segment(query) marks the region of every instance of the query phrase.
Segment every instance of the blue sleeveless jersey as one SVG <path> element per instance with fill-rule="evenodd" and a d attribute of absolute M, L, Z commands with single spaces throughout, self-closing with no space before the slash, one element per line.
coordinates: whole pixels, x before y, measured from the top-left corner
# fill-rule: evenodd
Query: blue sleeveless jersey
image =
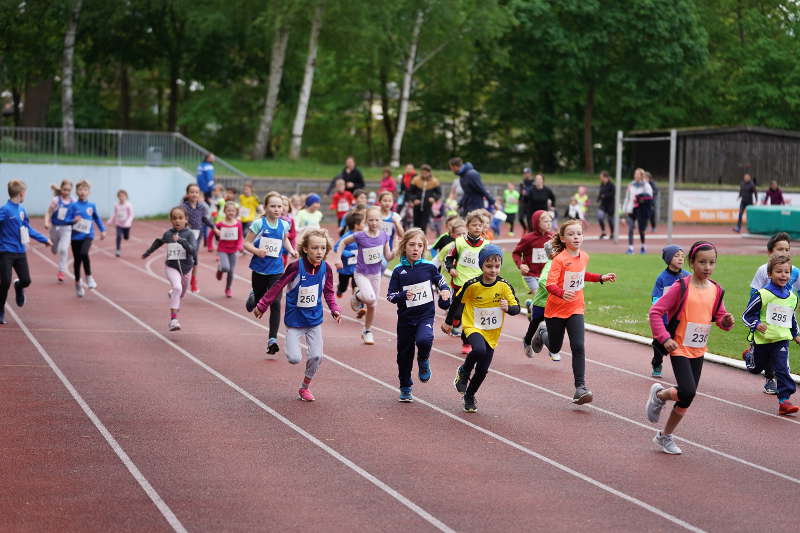
<path fill-rule="evenodd" d="M 283 248 L 283 241 L 286 230 L 286 222 L 279 218 L 275 228 L 270 227 L 265 217 L 259 218 L 260 228 L 252 244 L 257 248 L 267 250 L 268 255 L 263 258 L 258 257 L 254 255 L 251 260 L 249 266 L 250 269 L 260 274 L 267 275 L 280 274 L 284 272 L 284 266 L 282 258 Z"/>
<path fill-rule="evenodd" d="M 284 320 L 287 327 L 302 328 L 314 327 L 323 323 L 323 315 L 322 298 L 327 266 L 323 261 L 315 275 L 307 272 L 304 266 L 304 261 L 301 257 L 298 261 L 298 272 L 286 295 L 286 308 Z"/>
<path fill-rule="evenodd" d="M 66 211 L 71 203 L 73 203 L 72 201 L 68 204 L 63 203 L 63 198 L 59 195 L 57 198 L 57 205 L 55 210 L 51 214 L 51 223 L 56 226 L 68 225 L 64 222 L 64 218 L 66 218 Z M 63 215 L 60 219 L 59 217 L 59 212 Z"/>

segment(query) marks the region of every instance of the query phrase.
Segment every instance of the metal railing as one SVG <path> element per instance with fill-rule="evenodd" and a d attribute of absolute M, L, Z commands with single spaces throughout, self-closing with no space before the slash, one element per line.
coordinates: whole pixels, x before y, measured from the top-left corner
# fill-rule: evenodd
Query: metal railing
<path fill-rule="evenodd" d="M 203 147 L 179 133 L 120 130 L 76 129 L 68 134 L 60 128 L 32 128 L 0 127 L 0 159 L 4 162 L 59 164 L 76 164 L 154 166 L 177 166 L 194 175 L 198 164 L 209 151 Z M 222 159 L 216 156 L 215 166 L 217 175 L 246 178 L 246 175 Z M 73 145 L 71 151 L 64 148 L 69 144 Z"/>

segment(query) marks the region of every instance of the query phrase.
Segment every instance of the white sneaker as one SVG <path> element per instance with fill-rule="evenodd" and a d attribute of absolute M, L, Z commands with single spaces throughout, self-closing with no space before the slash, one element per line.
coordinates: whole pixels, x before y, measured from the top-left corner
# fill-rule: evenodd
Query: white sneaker
<path fill-rule="evenodd" d="M 649 421 L 653 423 L 657 423 L 660 417 L 662 409 L 665 403 L 663 400 L 659 399 L 657 395 L 664 387 L 658 383 L 654 383 L 651 387 L 647 402 L 646 403 L 646 415 Z"/>
<path fill-rule="evenodd" d="M 87 287 L 90 289 L 95 289 L 97 288 L 97 284 L 93 277 L 94 276 L 87 276 L 86 280 L 87 282 Z"/>
<path fill-rule="evenodd" d="M 172 318 L 169 322 L 169 331 L 176 331 L 181 329 L 180 323 L 179 322 L 177 318 Z"/>
<path fill-rule="evenodd" d="M 523 341 L 523 350 L 525 354 L 528 358 L 533 358 L 535 353 L 531 345 L 527 344 Z"/>
<path fill-rule="evenodd" d="M 671 434 L 662 434 L 660 430 L 653 439 L 653 442 L 660 446 L 661 446 L 663 452 L 669 454 L 677 455 L 682 453 L 682 451 L 675 443 Z"/>
<path fill-rule="evenodd" d="M 549 350 L 548 350 L 550 358 L 552 361 L 557 362 L 561 360 L 561 356 L 560 353 L 556 352 L 558 353 L 549 352 Z"/>
<path fill-rule="evenodd" d="M 369 345 L 374 345 L 374 339 L 373 335 L 371 331 L 364 331 L 361 336 L 363 343 Z"/>
<path fill-rule="evenodd" d="M 364 305 L 357 297 L 359 292 L 357 288 L 356 288 L 351 296 L 350 300 L 350 304 L 351 308 L 354 312 L 358 312 Z"/>
<path fill-rule="evenodd" d="M 83 285 L 83 283 L 79 281 L 80 282 L 76 282 L 76 293 L 77 297 L 81 298 L 85 295 L 85 291 Z"/>

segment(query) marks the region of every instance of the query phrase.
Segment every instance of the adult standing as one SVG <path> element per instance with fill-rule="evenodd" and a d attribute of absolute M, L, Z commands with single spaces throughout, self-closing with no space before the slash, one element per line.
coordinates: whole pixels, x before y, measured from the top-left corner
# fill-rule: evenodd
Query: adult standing
<path fill-rule="evenodd" d="M 747 207 L 757 202 L 758 194 L 756 189 L 756 185 L 749 173 L 745 173 L 741 184 L 738 197 L 740 202 L 737 225 L 733 230 L 738 233 L 741 231 L 742 219 Z"/>
<path fill-rule="evenodd" d="M 449 164 L 450 169 L 459 177 L 459 182 L 460 186 L 463 191 L 463 195 L 459 203 L 460 212 L 462 216 L 466 216 L 468 212 L 485 207 L 484 200 L 490 207 L 494 206 L 495 202 L 494 198 L 483 185 L 481 176 L 470 162 L 464 163 L 460 157 L 455 157 L 450 159 Z"/>
<path fill-rule="evenodd" d="M 615 192 L 615 187 L 607 171 L 600 172 L 600 185 L 597 200 L 598 209 L 597 210 L 597 218 L 601 231 L 600 240 L 606 237 L 605 223 L 608 223 L 609 233 L 609 238 L 613 240 L 614 234 Z"/>
<path fill-rule="evenodd" d="M 411 183 L 406 197 L 406 201 L 413 206 L 413 225 L 421 229 L 427 233 L 428 224 L 431 216 L 433 204 L 442 197 L 442 192 L 439 181 L 432 175 L 432 171 L 429 165 L 425 164 L 421 166 L 420 175 L 414 178 Z"/>
<path fill-rule="evenodd" d="M 533 183 L 533 187 L 529 190 L 525 200 L 526 212 L 532 214 L 539 210 L 550 212 L 555 214 L 556 202 L 556 197 L 552 190 L 544 184 L 544 177 L 541 173 L 537 173 L 534 178 Z M 529 230 L 532 230 L 532 228 L 529 223 Z"/>
<path fill-rule="evenodd" d="M 213 153 L 207 153 L 199 165 L 198 165 L 196 178 L 197 184 L 204 196 L 205 202 L 210 205 L 210 199 L 215 183 L 215 174 L 214 167 L 215 157 Z"/>
<path fill-rule="evenodd" d="M 780 189 L 776 180 L 771 180 L 769 187 L 765 194 L 763 202 L 764 205 L 770 204 L 771 205 L 784 205 L 785 201 L 781 189 Z"/>
<path fill-rule="evenodd" d="M 633 242 L 634 226 L 638 224 L 641 245 L 640 254 L 646 253 L 646 237 L 647 225 L 650 219 L 650 211 L 652 207 L 653 192 L 649 183 L 644 180 L 645 174 L 643 169 L 637 168 L 634 173 L 634 180 L 628 185 L 623 205 L 624 211 L 627 215 L 628 231 L 628 247 L 627 254 L 633 254 Z"/>
<path fill-rule="evenodd" d="M 365 188 L 365 182 L 362 174 L 356 166 L 355 160 L 353 156 L 348 156 L 345 161 L 345 165 L 341 173 L 336 176 L 332 179 L 326 192 L 326 195 L 330 196 L 335 187 L 336 180 L 340 178 L 345 179 L 345 189 L 352 193 L 356 190 Z"/>
<path fill-rule="evenodd" d="M 534 186 L 532 170 L 527 167 L 523 169 L 523 177 L 522 181 L 519 185 L 519 190 L 520 198 L 518 215 L 519 221 L 523 228 L 523 233 L 534 230 L 530 226 L 530 217 L 533 213 L 528 210 L 527 200 Z"/>

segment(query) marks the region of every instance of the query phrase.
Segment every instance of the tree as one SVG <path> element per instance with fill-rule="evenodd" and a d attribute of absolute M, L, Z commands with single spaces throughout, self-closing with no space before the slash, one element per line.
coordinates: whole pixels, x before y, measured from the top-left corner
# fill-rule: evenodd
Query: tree
<path fill-rule="evenodd" d="M 67 153 L 73 153 L 75 149 L 74 142 L 74 132 L 75 126 L 73 108 L 73 74 L 75 39 L 82 0 L 76 0 L 69 10 L 64 41 L 64 45 L 61 86 L 62 92 L 62 140 L 63 150 Z"/>
<path fill-rule="evenodd" d="M 307 57 L 302 86 L 300 92 L 297 110 L 292 130 L 292 137 L 290 149 L 290 159 L 298 159 L 301 151 L 303 133 L 310 97 L 316 63 L 319 35 L 322 24 L 324 5 L 321 1 L 315 8 L 312 20 L 312 24 L 310 32 L 308 53 Z"/>
<path fill-rule="evenodd" d="M 266 153 L 270 138 L 274 116 L 278 101 L 278 95 L 283 74 L 283 68 L 289 36 L 289 27 L 284 23 L 276 25 L 273 39 L 268 87 L 262 116 L 251 155 L 253 159 L 263 159 Z"/>

